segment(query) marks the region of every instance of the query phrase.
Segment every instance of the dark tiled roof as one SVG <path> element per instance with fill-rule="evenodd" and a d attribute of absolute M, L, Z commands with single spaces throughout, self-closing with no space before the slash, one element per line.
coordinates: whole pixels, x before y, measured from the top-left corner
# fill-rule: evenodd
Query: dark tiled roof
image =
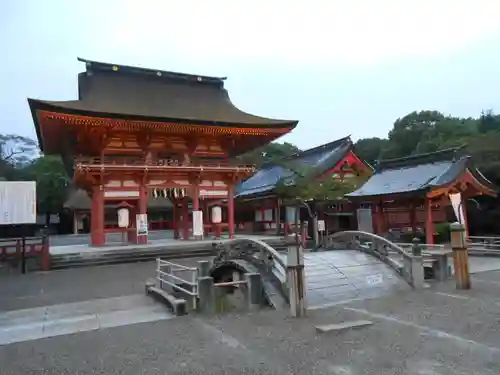
<path fill-rule="evenodd" d="M 86 191 L 81 189 L 76 190 L 64 204 L 64 208 L 75 210 L 91 210 L 91 200 Z M 154 198 L 151 194 L 148 199 L 148 208 L 152 208 L 157 209 L 161 208 L 166 209 L 172 207 L 172 203 L 168 199 L 162 198 Z"/>
<path fill-rule="evenodd" d="M 316 175 L 320 175 L 333 167 L 344 158 L 347 153 L 354 146 L 349 136 L 305 151 L 303 151 L 282 159 L 283 163 L 291 163 L 299 165 L 306 165 L 314 169 Z M 271 163 L 262 167 L 254 176 L 239 184 L 236 190 L 236 197 L 245 197 L 270 192 L 275 188 L 277 183 L 283 178 L 292 177 L 294 172 L 275 163 Z"/>
<path fill-rule="evenodd" d="M 456 179 L 468 168 L 474 175 L 478 174 L 480 182 L 491 188 L 491 183 L 484 178 L 476 169 L 472 167 L 470 157 L 466 155 L 461 155 L 461 148 L 452 148 L 433 153 L 422 154 L 404 158 L 387 160 L 379 162 L 373 175 L 361 188 L 347 195 L 347 197 L 353 198 L 360 197 L 370 197 L 394 194 L 415 193 L 426 191 L 450 184 Z"/>
<path fill-rule="evenodd" d="M 296 126 L 297 121 L 271 119 L 252 115 L 242 111 L 233 105 L 224 86 L 224 78 L 210 77 L 124 66 L 78 59 L 86 64 L 86 72 L 79 74 L 79 100 L 65 101 L 47 101 L 28 99 L 32 109 L 41 109 L 78 114 L 88 114 L 94 116 L 103 116 L 134 118 L 163 122 L 174 120 L 198 124 L 224 125 L 256 127 L 283 127 L 292 128 Z"/>

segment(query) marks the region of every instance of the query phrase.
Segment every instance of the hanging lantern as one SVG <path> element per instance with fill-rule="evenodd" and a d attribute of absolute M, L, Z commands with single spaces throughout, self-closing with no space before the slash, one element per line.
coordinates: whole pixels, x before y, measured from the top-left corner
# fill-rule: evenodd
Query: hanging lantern
<path fill-rule="evenodd" d="M 178 197 L 178 189 L 174 188 L 172 190 L 172 195 L 174 199 L 177 199 Z"/>
<path fill-rule="evenodd" d="M 154 188 L 156 189 L 153 189 L 153 196 L 155 199 L 158 198 L 158 189 Z"/>
<path fill-rule="evenodd" d="M 164 198 L 168 198 L 168 190 L 167 189 L 163 189 L 163 196 Z"/>

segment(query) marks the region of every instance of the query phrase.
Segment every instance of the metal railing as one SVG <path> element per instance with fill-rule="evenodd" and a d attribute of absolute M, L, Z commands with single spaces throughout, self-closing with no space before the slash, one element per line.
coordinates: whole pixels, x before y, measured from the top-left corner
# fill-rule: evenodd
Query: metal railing
<path fill-rule="evenodd" d="M 163 289 L 165 284 L 175 290 L 183 293 L 192 298 L 194 308 L 196 308 L 196 302 L 198 295 L 198 269 L 195 267 L 189 267 L 157 258 L 156 277 Z M 182 274 L 187 274 L 187 276 L 181 277 Z M 188 285 L 189 289 L 183 287 Z"/>

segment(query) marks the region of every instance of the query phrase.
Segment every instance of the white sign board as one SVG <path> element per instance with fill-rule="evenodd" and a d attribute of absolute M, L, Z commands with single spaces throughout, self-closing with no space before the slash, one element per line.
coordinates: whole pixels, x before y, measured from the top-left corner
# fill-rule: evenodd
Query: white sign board
<path fill-rule="evenodd" d="M 36 181 L 0 181 L 0 225 L 25 224 L 32 224 L 36 223 Z"/>
<path fill-rule="evenodd" d="M 325 221 L 323 220 L 318 220 L 317 223 L 317 230 L 320 232 L 322 232 L 326 230 Z"/>
<path fill-rule="evenodd" d="M 216 223 L 217 224 L 222 222 L 222 210 L 220 206 L 216 206 L 212 207 L 212 223 Z"/>
<path fill-rule="evenodd" d="M 204 229 L 203 226 L 203 212 L 200 210 L 196 211 L 192 211 L 193 222 L 193 236 L 203 236 Z"/>
<path fill-rule="evenodd" d="M 129 224 L 129 212 L 128 208 L 120 208 L 118 211 L 118 226 L 121 228 L 127 228 Z"/>
<path fill-rule="evenodd" d="M 148 227 L 147 214 L 137 214 L 136 217 L 136 221 L 137 235 L 139 236 L 148 235 Z"/>

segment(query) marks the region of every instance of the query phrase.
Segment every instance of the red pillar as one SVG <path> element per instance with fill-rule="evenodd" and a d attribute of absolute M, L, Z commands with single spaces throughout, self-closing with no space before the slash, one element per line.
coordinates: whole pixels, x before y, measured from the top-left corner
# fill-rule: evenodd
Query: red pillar
<path fill-rule="evenodd" d="M 372 223 L 372 229 L 374 234 L 378 234 L 379 229 L 378 224 L 378 215 L 377 210 L 378 212 L 378 206 L 376 203 L 372 203 L 371 205 Z"/>
<path fill-rule="evenodd" d="M 127 234 L 128 243 L 135 244 L 137 243 L 137 239 L 136 232 L 137 234 L 136 223 L 137 205 L 137 201 L 133 207 L 129 209 L 129 226 Z"/>
<path fill-rule="evenodd" d="M 148 200 L 147 187 L 143 184 L 142 183 L 139 187 L 139 192 L 138 213 L 141 214 L 146 214 L 147 216 L 147 204 Z M 144 235 L 137 236 L 137 243 L 140 244 L 147 244 L 148 240 L 148 234 Z"/>
<path fill-rule="evenodd" d="M 228 206 L 227 204 L 228 210 L 228 229 L 230 239 L 235 237 L 235 233 L 234 212 L 234 186 L 235 185 L 231 184 L 228 187 Z"/>
<path fill-rule="evenodd" d="M 182 226 L 183 240 L 189 240 L 189 222 L 188 217 L 189 219 L 188 202 L 187 197 L 184 197 L 182 201 Z"/>
<path fill-rule="evenodd" d="M 176 200 L 172 200 L 173 206 L 173 223 L 174 239 L 179 239 L 179 212 L 178 201 Z"/>
<path fill-rule="evenodd" d="M 91 246 L 101 246 L 105 244 L 104 221 L 104 191 L 102 185 L 97 185 L 93 187 L 92 196 L 91 228 Z"/>
<path fill-rule="evenodd" d="M 416 213 L 416 207 L 414 202 L 411 202 L 410 205 L 410 213 L 409 211 L 410 219 L 410 225 L 412 229 L 412 233 L 414 234 L 417 232 Z"/>
<path fill-rule="evenodd" d="M 434 226 L 432 214 L 432 203 L 430 199 L 426 198 L 425 203 L 425 210 L 426 214 L 425 225 L 426 240 L 426 244 L 434 244 Z"/>

